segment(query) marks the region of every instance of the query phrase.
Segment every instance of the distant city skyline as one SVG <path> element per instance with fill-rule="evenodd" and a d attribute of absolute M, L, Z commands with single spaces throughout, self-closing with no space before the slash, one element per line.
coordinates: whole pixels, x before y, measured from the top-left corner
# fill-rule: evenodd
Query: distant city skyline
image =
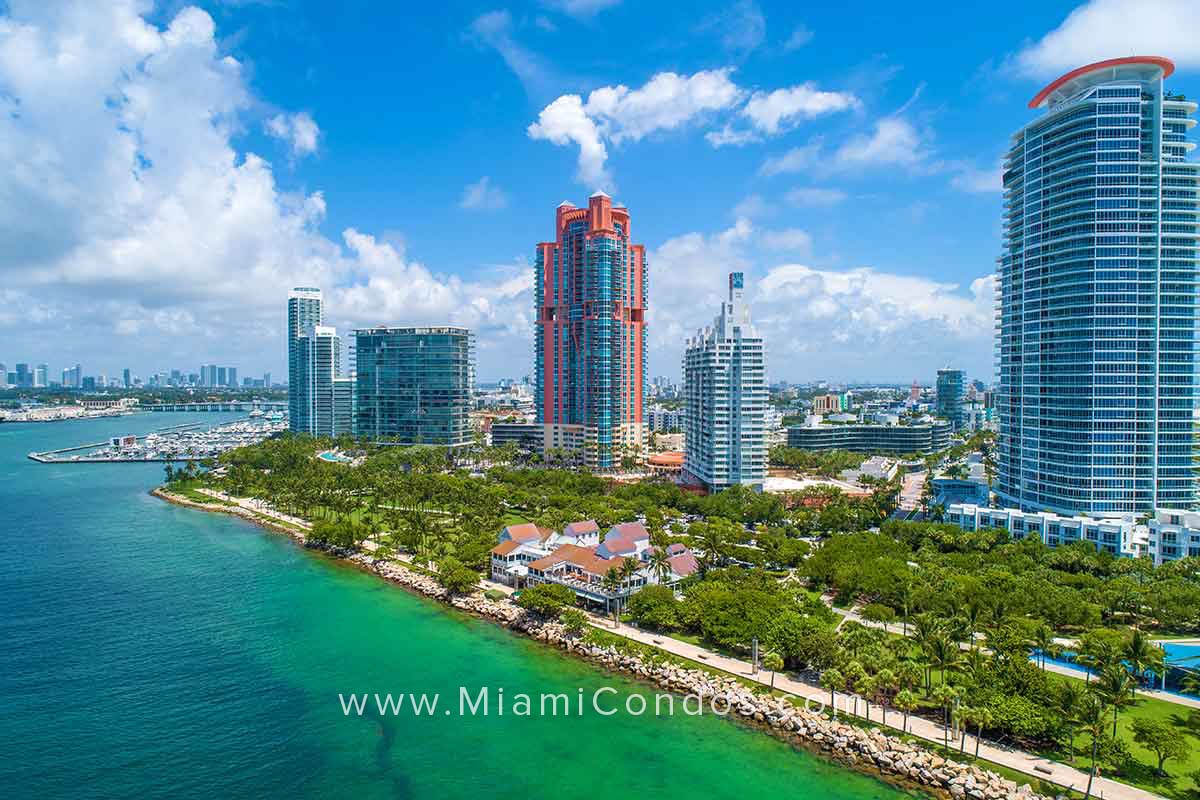
<path fill-rule="evenodd" d="M 247 379 L 255 386 L 270 387 L 274 382 L 269 371 L 256 374 L 239 373 L 239 367 L 232 365 L 202 364 L 195 369 L 179 368 L 156 369 L 144 374 L 128 367 L 113 370 L 91 369 L 80 363 L 63 362 L 59 368 L 53 362 L 0 361 L 0 387 L 9 386 L 17 388 L 82 388 L 84 379 L 92 379 L 96 388 L 128 388 L 134 386 L 225 387 L 242 389 Z"/>

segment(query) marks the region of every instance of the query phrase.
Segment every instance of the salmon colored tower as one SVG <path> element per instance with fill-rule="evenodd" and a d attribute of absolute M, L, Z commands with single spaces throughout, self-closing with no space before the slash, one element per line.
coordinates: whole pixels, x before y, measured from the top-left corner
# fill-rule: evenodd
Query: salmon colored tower
<path fill-rule="evenodd" d="M 538 423 L 543 426 L 545 451 L 599 470 L 616 469 L 624 458 L 644 452 L 646 433 L 644 407 L 646 268 L 644 246 L 631 243 L 630 216 L 626 208 L 613 205 L 610 196 L 599 191 L 591 196 L 585 209 L 564 201 L 556 210 L 555 241 L 537 244 L 535 292 L 536 328 L 536 382 Z"/>

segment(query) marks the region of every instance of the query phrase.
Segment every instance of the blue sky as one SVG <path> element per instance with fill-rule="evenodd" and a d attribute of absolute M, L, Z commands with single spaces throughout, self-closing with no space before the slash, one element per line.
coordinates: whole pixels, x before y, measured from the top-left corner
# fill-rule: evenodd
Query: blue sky
<path fill-rule="evenodd" d="M 1200 92 L 1200 10 L 1181 0 L 940 4 L 918 13 L 893 3 L 819 4 L 744 2 L 669 4 L 621 0 L 417 4 L 290 2 L 49 3 L 13 0 L 0 8 L 0 213 L 0 300 L 0 362 L 83 363 L 85 373 L 191 368 L 213 360 L 283 374 L 283 301 L 290 284 L 320 285 L 329 293 L 329 321 L 346 330 L 356 325 L 450 322 L 476 328 L 481 378 L 525 374 L 531 364 L 531 258 L 534 244 L 552 235 L 554 206 L 604 187 L 631 209 L 634 237 L 650 251 L 650 373 L 676 375 L 681 339 L 713 316 L 727 270 L 747 271 L 755 316 L 767 337 L 772 379 L 930 380 L 936 367 L 951 363 L 991 379 L 991 272 L 1000 249 L 999 160 L 1010 134 L 1035 115 L 1025 103 L 1046 81 L 1079 64 L 1134 52 L 1167 55 L 1180 66 L 1169 87 Z"/>

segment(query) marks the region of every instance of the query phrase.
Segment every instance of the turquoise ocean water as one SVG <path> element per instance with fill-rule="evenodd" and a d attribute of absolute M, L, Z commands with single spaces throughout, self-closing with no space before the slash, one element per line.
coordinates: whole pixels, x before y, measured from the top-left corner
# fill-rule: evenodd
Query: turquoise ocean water
<path fill-rule="evenodd" d="M 171 506 L 146 494 L 162 478 L 162 465 L 38 465 L 24 454 L 192 421 L 218 422 L 231 414 L 143 414 L 125 418 L 45 424 L 0 424 L 0 798 L 207 798 L 623 798 L 891 798 L 899 791 L 716 717 L 497 716 L 473 717 L 457 716 L 459 687 L 529 694 L 617 688 L 604 705 L 619 705 L 627 693 L 653 690 L 607 675 L 480 621 L 456 614 L 354 570 L 302 550 L 287 539 L 233 518 Z M 344 716 L 339 692 L 439 693 L 439 708 L 433 716 Z"/>

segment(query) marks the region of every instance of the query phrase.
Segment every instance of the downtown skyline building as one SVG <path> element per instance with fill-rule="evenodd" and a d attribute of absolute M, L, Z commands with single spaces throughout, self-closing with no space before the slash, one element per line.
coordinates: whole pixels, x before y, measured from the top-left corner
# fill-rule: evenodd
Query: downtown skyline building
<path fill-rule="evenodd" d="M 564 201 L 556 210 L 554 240 L 537 244 L 535 260 L 535 393 L 536 423 L 542 427 L 543 451 L 560 450 L 578 454 L 581 461 L 594 470 L 610 470 L 619 466 L 624 456 L 644 453 L 647 440 L 645 412 L 646 288 L 647 269 L 644 246 L 632 242 L 630 212 L 602 192 L 595 192 L 584 209 Z"/>
<path fill-rule="evenodd" d="M 1020 509 L 1099 517 L 1192 507 L 1198 496 L 1193 464 L 1196 444 L 1197 236 L 1200 220 L 1200 164 L 1187 161 L 1197 103 L 1163 89 L 1175 66 L 1165 57 L 1115 58 L 1075 69 L 1046 86 L 1028 105 L 1044 113 L 1013 135 L 1004 164 L 1004 249 L 999 263 L 996 409 L 998 424 L 996 492 L 1001 504 Z"/>
<path fill-rule="evenodd" d="M 734 272 L 728 277 L 728 297 L 712 324 L 687 340 L 683 357 L 683 379 L 685 404 L 683 477 L 685 481 L 701 484 L 710 491 L 718 492 L 740 483 L 761 490 L 766 476 L 767 459 L 765 413 L 768 400 L 764 341 L 751 323 L 749 306 L 744 301 L 744 273 Z"/>

